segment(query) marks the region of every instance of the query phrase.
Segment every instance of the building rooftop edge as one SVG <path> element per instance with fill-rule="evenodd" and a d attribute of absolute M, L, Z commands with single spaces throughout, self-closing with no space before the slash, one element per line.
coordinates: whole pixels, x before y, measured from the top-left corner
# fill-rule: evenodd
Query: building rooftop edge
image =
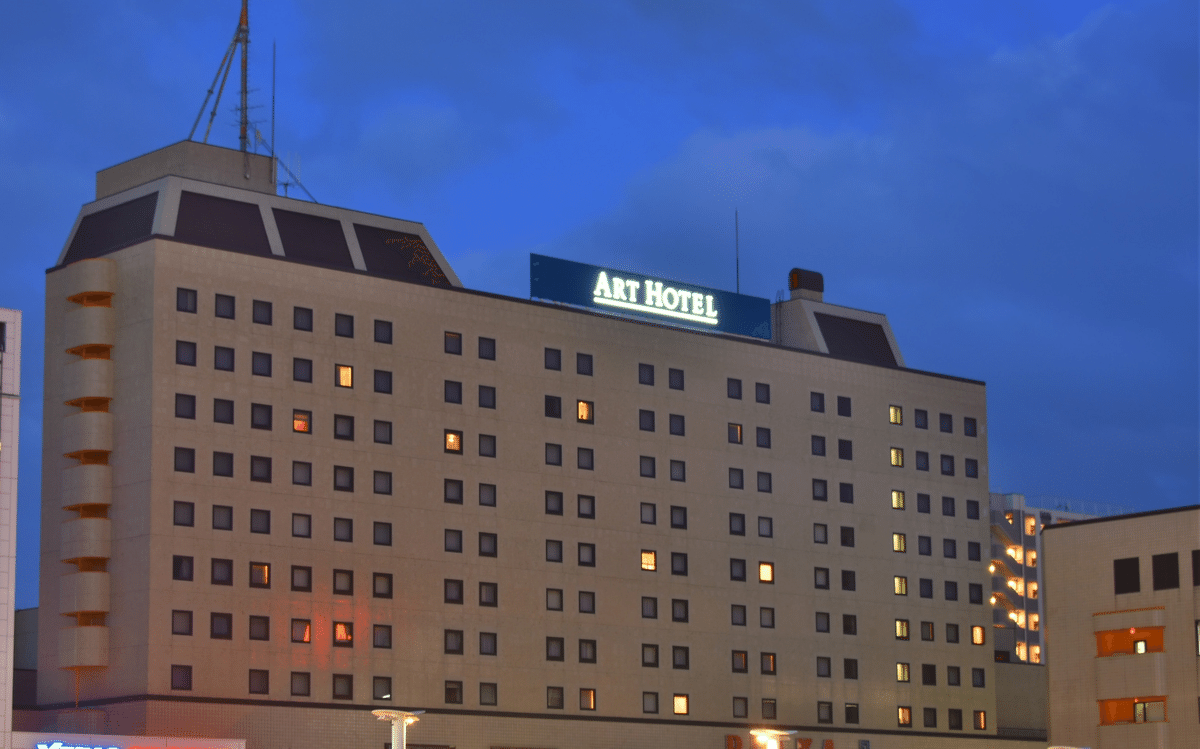
<path fill-rule="evenodd" d="M 1043 531 L 1055 529 L 1130 519 L 1158 515 L 1189 511 L 1200 511 L 1200 504 L 1159 509 L 1113 516 L 1101 517 L 1051 524 L 1043 527 Z"/>

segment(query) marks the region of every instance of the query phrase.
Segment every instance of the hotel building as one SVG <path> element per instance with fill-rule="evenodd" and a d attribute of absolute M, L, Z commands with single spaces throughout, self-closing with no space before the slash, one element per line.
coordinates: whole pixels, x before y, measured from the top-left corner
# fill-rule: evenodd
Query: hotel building
<path fill-rule="evenodd" d="M 0 749 L 12 749 L 13 647 L 15 623 L 15 575 L 18 467 L 21 342 L 21 311 L 0 308 L 0 722 Z"/>
<path fill-rule="evenodd" d="M 278 197 L 267 158 L 186 141 L 97 173 L 97 200 L 84 206 L 48 278 L 37 723 L 50 731 L 77 705 L 103 714 L 87 732 L 245 738 L 248 748 L 384 744 L 389 728 L 368 714 L 378 707 L 426 711 L 408 733 L 411 747 L 749 746 L 752 727 L 794 728 L 803 747 L 1033 747 L 997 730 L 990 583 L 986 400 L 983 382 L 907 368 L 884 315 L 826 303 L 821 275 L 793 269 L 790 299 L 776 303 L 538 256 L 531 260 L 531 301 L 464 288 L 422 224 Z"/>
<path fill-rule="evenodd" d="M 1053 646 L 1053 663 L 1049 671 L 1050 738 L 1053 743 L 1102 749 L 1125 746 L 1152 749 L 1189 749 L 1200 745 L 1200 726 L 1196 712 L 1200 703 L 1200 610 L 1196 592 L 1200 587 L 1200 505 L 1051 525 L 1044 530 L 1046 609 L 1045 632 Z"/>

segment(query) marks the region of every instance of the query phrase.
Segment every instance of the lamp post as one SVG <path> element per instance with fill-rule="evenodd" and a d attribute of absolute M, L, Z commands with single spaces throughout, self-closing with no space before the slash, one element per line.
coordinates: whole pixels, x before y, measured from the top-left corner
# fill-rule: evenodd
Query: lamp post
<path fill-rule="evenodd" d="M 412 711 L 407 711 L 381 709 L 371 711 L 379 720 L 391 722 L 391 749 L 406 749 L 406 731 L 408 726 L 418 721 L 418 716 L 423 714 L 424 710 Z"/>
<path fill-rule="evenodd" d="M 797 734 L 796 730 L 765 729 L 754 729 L 750 731 L 751 735 L 755 738 L 757 743 L 766 749 L 787 749 L 787 745 L 782 742 Z"/>

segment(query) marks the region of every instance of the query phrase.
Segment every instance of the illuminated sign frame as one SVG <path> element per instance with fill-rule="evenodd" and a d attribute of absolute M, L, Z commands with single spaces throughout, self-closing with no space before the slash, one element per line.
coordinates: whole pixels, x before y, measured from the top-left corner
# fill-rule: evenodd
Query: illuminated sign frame
<path fill-rule="evenodd" d="M 560 302 L 601 311 L 622 313 L 661 323 L 767 339 L 771 339 L 770 302 L 765 299 L 597 266 L 530 253 L 530 281 L 531 297 Z"/>

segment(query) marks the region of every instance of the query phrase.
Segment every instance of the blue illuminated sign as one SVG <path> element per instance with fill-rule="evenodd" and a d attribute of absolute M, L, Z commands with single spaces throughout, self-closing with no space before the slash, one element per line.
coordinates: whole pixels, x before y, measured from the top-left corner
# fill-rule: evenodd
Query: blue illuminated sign
<path fill-rule="evenodd" d="M 534 254 L 530 254 L 530 281 L 531 297 L 613 312 L 630 314 L 648 319 L 707 330 L 771 339 L 770 304 L 767 299 L 738 294 Z"/>

